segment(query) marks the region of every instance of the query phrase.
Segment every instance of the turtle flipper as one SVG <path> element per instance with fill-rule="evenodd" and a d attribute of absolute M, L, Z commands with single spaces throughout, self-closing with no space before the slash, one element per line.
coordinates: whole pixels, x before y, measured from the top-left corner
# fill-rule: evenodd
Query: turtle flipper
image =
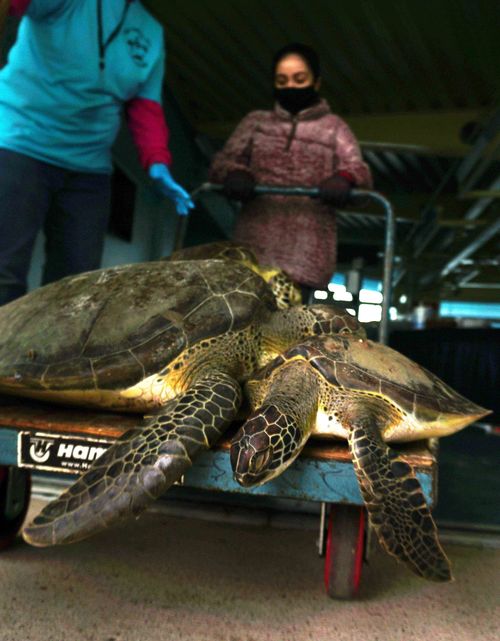
<path fill-rule="evenodd" d="M 448 581 L 452 579 L 450 564 L 439 542 L 437 529 L 425 500 L 424 494 L 412 468 L 396 451 L 391 449 L 383 440 L 380 433 L 380 406 L 377 412 L 370 412 L 370 408 L 362 407 L 360 403 L 351 414 L 350 421 L 349 442 L 359 486 L 366 505 L 370 521 L 382 545 L 387 552 L 406 564 L 413 572 L 427 579 L 437 581 Z"/>
<path fill-rule="evenodd" d="M 146 417 L 144 427 L 131 430 L 118 439 L 74 484 L 57 499 L 46 506 L 42 511 L 23 531 L 23 537 L 30 544 L 41 547 L 72 542 L 85 538 L 127 517 L 136 516 L 180 478 L 200 452 L 211 447 L 226 429 L 235 416 L 241 402 L 241 391 L 239 383 L 227 375 L 215 373 L 197 382 L 184 394 L 169 402 L 153 415 Z"/>

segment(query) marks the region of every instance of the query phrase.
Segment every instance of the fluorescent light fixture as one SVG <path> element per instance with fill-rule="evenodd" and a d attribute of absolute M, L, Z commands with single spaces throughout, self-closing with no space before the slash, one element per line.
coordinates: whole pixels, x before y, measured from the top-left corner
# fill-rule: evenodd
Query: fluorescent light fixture
<path fill-rule="evenodd" d="M 333 295 L 334 300 L 339 301 L 344 301 L 349 302 L 353 300 L 353 295 L 348 292 L 338 292 Z"/>
<path fill-rule="evenodd" d="M 346 287 L 342 285 L 333 285 L 332 292 L 333 290 L 333 296 L 334 300 L 339 301 L 352 301 L 353 297 L 351 293 L 347 292 Z"/>
<path fill-rule="evenodd" d="M 364 303 L 381 304 L 383 300 L 382 292 L 371 290 L 365 289 L 361 289 L 359 294 L 359 298 L 360 302 Z"/>
<path fill-rule="evenodd" d="M 382 313 L 382 308 L 380 305 L 366 304 L 360 304 L 358 312 L 358 320 L 361 322 L 380 322 Z"/>
<path fill-rule="evenodd" d="M 500 319 L 500 303 L 491 303 L 456 301 L 450 301 L 442 300 L 439 306 L 439 317 L 467 318 L 479 318 L 496 320 Z"/>

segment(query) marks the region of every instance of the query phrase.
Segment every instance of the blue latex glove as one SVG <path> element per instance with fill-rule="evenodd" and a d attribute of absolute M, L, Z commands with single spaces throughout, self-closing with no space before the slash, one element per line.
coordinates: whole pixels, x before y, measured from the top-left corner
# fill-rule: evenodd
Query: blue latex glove
<path fill-rule="evenodd" d="M 175 182 L 169 170 L 168 166 L 162 163 L 154 163 L 149 168 L 149 176 L 153 181 L 157 189 L 160 193 L 173 201 L 175 205 L 178 214 L 184 216 L 188 214 L 189 210 L 194 207 L 194 203 L 189 195 L 179 184 Z"/>

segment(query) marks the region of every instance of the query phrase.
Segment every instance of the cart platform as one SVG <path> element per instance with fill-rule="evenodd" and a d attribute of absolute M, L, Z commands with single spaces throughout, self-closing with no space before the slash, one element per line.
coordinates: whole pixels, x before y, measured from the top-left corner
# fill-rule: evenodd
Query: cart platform
<path fill-rule="evenodd" d="M 231 438 L 238 426 L 234 425 L 215 448 L 202 454 L 185 474 L 180 484 L 188 488 L 321 503 L 323 519 L 320 528 L 321 549 L 325 554 L 325 582 L 328 594 L 333 597 L 348 598 L 353 597 L 358 587 L 365 544 L 365 520 L 363 503 L 347 444 L 343 441 L 311 440 L 297 459 L 281 476 L 259 487 L 243 489 L 233 478 L 229 453 Z M 0 548 L 10 544 L 21 526 L 29 503 L 30 487 L 30 471 L 76 475 L 81 473 L 123 433 L 139 424 L 142 418 L 136 415 L 101 412 L 46 404 L 29 400 L 0 396 Z M 428 504 L 432 507 L 436 500 L 437 462 L 427 443 L 421 442 L 395 446 L 415 470 Z"/>
<path fill-rule="evenodd" d="M 62 473 L 77 474 L 85 470 L 99 454 L 126 431 L 136 426 L 141 419 L 136 415 L 101 412 L 44 404 L 15 398 L 0 397 L 0 464 Z M 344 441 L 314 440 L 307 444 L 299 458 L 279 477 L 259 487 L 243 488 L 233 479 L 229 456 L 230 441 L 237 425 L 225 435 L 214 449 L 202 454 L 184 476 L 183 484 L 187 487 L 325 502 L 337 502 L 363 505 L 347 445 Z M 415 469 L 428 503 L 434 504 L 436 460 L 424 441 L 396 446 Z M 44 461 L 48 451 L 52 455 Z"/>

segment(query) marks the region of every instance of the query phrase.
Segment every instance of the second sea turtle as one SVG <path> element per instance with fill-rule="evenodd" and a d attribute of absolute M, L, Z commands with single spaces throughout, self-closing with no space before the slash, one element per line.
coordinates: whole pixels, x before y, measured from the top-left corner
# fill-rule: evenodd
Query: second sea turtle
<path fill-rule="evenodd" d="M 346 336 L 316 336 L 288 349 L 251 377 L 246 386 L 253 410 L 234 438 L 231 449 L 231 458 L 235 479 L 245 487 L 260 485 L 281 474 L 299 454 L 310 436 L 347 439 L 360 489 L 372 527 L 386 551 L 406 564 L 415 573 L 430 580 L 445 581 L 451 578 L 450 564 L 439 542 L 436 528 L 415 472 L 391 443 L 447 436 L 484 416 L 490 412 L 466 399 L 424 368 L 389 347 L 363 338 Z"/>

